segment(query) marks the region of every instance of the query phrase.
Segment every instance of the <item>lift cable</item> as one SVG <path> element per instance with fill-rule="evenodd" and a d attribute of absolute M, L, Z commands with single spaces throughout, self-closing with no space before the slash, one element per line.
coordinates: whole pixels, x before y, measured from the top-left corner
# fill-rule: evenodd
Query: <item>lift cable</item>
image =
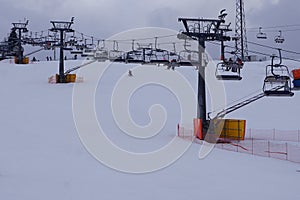
<path fill-rule="evenodd" d="M 249 44 L 251 44 L 267 48 L 277 50 L 278 48 L 266 45 L 261 44 L 254 42 L 248 41 Z M 294 54 L 300 55 L 300 52 L 291 51 L 289 50 L 281 49 L 282 53 L 283 52 Z"/>
<path fill-rule="evenodd" d="M 252 50 L 248 50 L 248 52 L 258 55 L 261 55 L 270 57 L 273 56 L 267 53 L 264 53 L 257 51 Z M 293 61 L 298 62 L 300 62 L 300 60 L 291 58 L 289 57 L 282 57 L 282 59 Z M 236 49 L 236 47 L 228 45 L 225 46 L 231 49 Z M 212 44 L 221 46 L 219 45 L 221 44 L 214 42 L 210 42 Z M 278 48 L 273 48 L 272 46 L 272 49 L 274 49 L 278 50 Z M 286 52 L 289 50 L 281 50 Z M 278 58 L 280 57 L 276 56 L 274 56 Z M 297 53 L 297 54 L 299 53 L 295 52 L 293 53 Z"/>
<path fill-rule="evenodd" d="M 132 40 L 139 41 L 147 40 L 151 40 L 156 38 L 160 39 L 161 38 L 166 38 L 173 37 L 177 36 L 177 34 L 173 34 L 158 36 L 153 37 L 137 38 L 126 39 L 114 40 L 106 40 L 102 38 L 101 39 L 93 36 L 88 35 L 78 31 L 75 32 L 89 38 L 93 38 L 97 40 L 104 40 L 108 42 L 115 42 L 113 41 L 122 42 L 132 42 Z"/>
<path fill-rule="evenodd" d="M 281 25 L 275 26 L 263 27 L 264 31 L 266 29 L 270 29 L 285 28 L 296 27 L 300 27 L 300 24 L 291 24 L 289 25 Z M 250 27 L 246 29 L 249 30 L 255 30 L 260 29 L 258 28 L 263 26 L 258 26 L 260 27 Z"/>

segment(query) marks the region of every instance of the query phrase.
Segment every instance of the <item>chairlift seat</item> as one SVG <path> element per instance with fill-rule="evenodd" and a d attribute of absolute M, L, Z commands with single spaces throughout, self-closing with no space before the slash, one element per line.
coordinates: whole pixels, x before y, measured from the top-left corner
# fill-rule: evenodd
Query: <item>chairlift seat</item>
<path fill-rule="evenodd" d="M 258 34 L 257 37 L 257 39 L 267 39 L 267 36 L 264 34 Z"/>
<path fill-rule="evenodd" d="M 240 74 L 240 70 L 242 67 L 242 65 L 240 65 L 237 63 L 231 62 L 233 63 L 227 62 L 222 62 L 217 65 L 217 66 L 215 74 L 216 74 L 216 78 L 219 80 L 238 80 L 236 81 L 242 80 L 242 78 Z"/>
<path fill-rule="evenodd" d="M 74 54 L 82 54 L 83 52 L 84 51 L 77 50 L 73 50 L 69 53 Z"/>
<path fill-rule="evenodd" d="M 286 40 L 283 38 L 276 38 L 275 41 L 277 43 L 282 43 Z"/>
<path fill-rule="evenodd" d="M 94 55 L 95 59 L 109 60 L 108 59 L 108 52 L 104 50 L 97 50 Z"/>
<path fill-rule="evenodd" d="M 166 64 L 171 63 L 167 60 L 150 60 L 150 63 L 153 64 Z"/>
<path fill-rule="evenodd" d="M 288 82 L 290 79 L 290 77 L 286 76 L 267 76 L 264 81 L 264 82 L 277 83 Z"/>
<path fill-rule="evenodd" d="M 294 96 L 294 93 L 290 91 L 282 90 L 273 91 L 275 90 L 267 90 L 263 92 L 266 94 L 264 95 L 269 96 L 276 96 L 283 97 L 290 96 L 290 97 Z"/>
<path fill-rule="evenodd" d="M 242 77 L 238 75 L 218 75 L 215 77 L 219 80 L 238 80 L 236 81 L 242 80 Z"/>
<path fill-rule="evenodd" d="M 114 62 L 126 62 L 126 60 L 124 58 L 120 57 L 118 58 L 109 58 L 109 61 Z"/>
<path fill-rule="evenodd" d="M 64 47 L 63 50 L 70 51 L 74 49 L 69 47 Z"/>
<path fill-rule="evenodd" d="M 129 63 L 138 63 L 143 64 L 146 62 L 144 60 L 136 59 L 126 59 L 126 62 Z"/>
<path fill-rule="evenodd" d="M 178 65 L 181 66 L 194 66 L 193 63 L 192 63 L 188 61 L 182 61 L 178 62 Z"/>

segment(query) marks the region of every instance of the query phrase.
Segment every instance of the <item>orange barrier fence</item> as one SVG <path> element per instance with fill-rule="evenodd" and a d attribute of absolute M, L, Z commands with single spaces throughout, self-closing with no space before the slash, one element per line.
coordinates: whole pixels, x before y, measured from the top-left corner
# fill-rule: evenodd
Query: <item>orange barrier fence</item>
<path fill-rule="evenodd" d="M 248 129 L 246 133 L 246 138 L 251 139 L 262 139 L 266 140 L 285 141 L 296 142 L 300 142 L 300 130 L 286 130 L 268 129 Z"/>
<path fill-rule="evenodd" d="M 300 130 L 290 130 L 288 131 L 272 129 L 264 129 L 266 130 L 258 129 L 248 129 L 246 135 L 246 139 L 243 141 L 230 141 L 230 143 L 217 144 L 216 147 L 222 149 L 237 152 L 250 154 L 260 156 L 273 158 L 278 159 L 285 160 L 297 163 L 300 163 Z"/>

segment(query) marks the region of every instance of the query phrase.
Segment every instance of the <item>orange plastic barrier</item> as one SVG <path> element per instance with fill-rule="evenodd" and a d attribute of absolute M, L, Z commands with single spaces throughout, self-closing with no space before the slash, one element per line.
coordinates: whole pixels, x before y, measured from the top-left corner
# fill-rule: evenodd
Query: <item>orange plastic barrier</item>
<path fill-rule="evenodd" d="M 293 76 L 295 80 L 299 80 L 300 78 L 300 69 L 294 69 L 296 70 L 292 70 Z"/>
<path fill-rule="evenodd" d="M 202 120 L 200 119 L 196 119 L 196 118 L 193 120 L 194 124 L 194 136 L 201 140 L 205 139 L 203 137 L 202 124 Z"/>

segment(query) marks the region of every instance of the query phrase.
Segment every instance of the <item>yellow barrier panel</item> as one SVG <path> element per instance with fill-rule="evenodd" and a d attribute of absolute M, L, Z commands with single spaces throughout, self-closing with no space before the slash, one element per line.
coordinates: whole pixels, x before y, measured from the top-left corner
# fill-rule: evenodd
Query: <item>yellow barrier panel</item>
<path fill-rule="evenodd" d="M 17 57 L 14 57 L 14 60 L 15 64 L 25 64 L 29 64 L 29 57 L 24 57 L 22 61 L 22 63 L 19 63 L 19 61 Z"/>
<path fill-rule="evenodd" d="M 29 57 L 24 57 L 22 63 L 25 64 L 29 64 Z"/>
<path fill-rule="evenodd" d="M 67 74 L 65 77 L 65 83 L 75 83 L 76 81 L 76 74 Z M 55 75 L 56 83 L 60 83 L 59 75 L 57 74 Z M 53 82 L 52 77 L 50 77 L 48 82 L 51 82 L 49 81 Z"/>
<path fill-rule="evenodd" d="M 225 118 L 223 129 L 221 133 L 220 138 L 236 140 L 243 140 L 245 139 L 246 121 L 246 120 L 227 119 L 226 120 Z"/>
<path fill-rule="evenodd" d="M 76 82 L 76 74 L 67 74 L 66 77 L 66 82 L 68 83 L 72 83 Z"/>
<path fill-rule="evenodd" d="M 217 142 L 219 138 L 231 140 L 243 140 L 245 139 L 246 125 L 246 120 L 226 119 L 214 119 L 210 121 L 209 128 L 205 134 L 205 140 L 208 142 L 213 143 Z"/>

